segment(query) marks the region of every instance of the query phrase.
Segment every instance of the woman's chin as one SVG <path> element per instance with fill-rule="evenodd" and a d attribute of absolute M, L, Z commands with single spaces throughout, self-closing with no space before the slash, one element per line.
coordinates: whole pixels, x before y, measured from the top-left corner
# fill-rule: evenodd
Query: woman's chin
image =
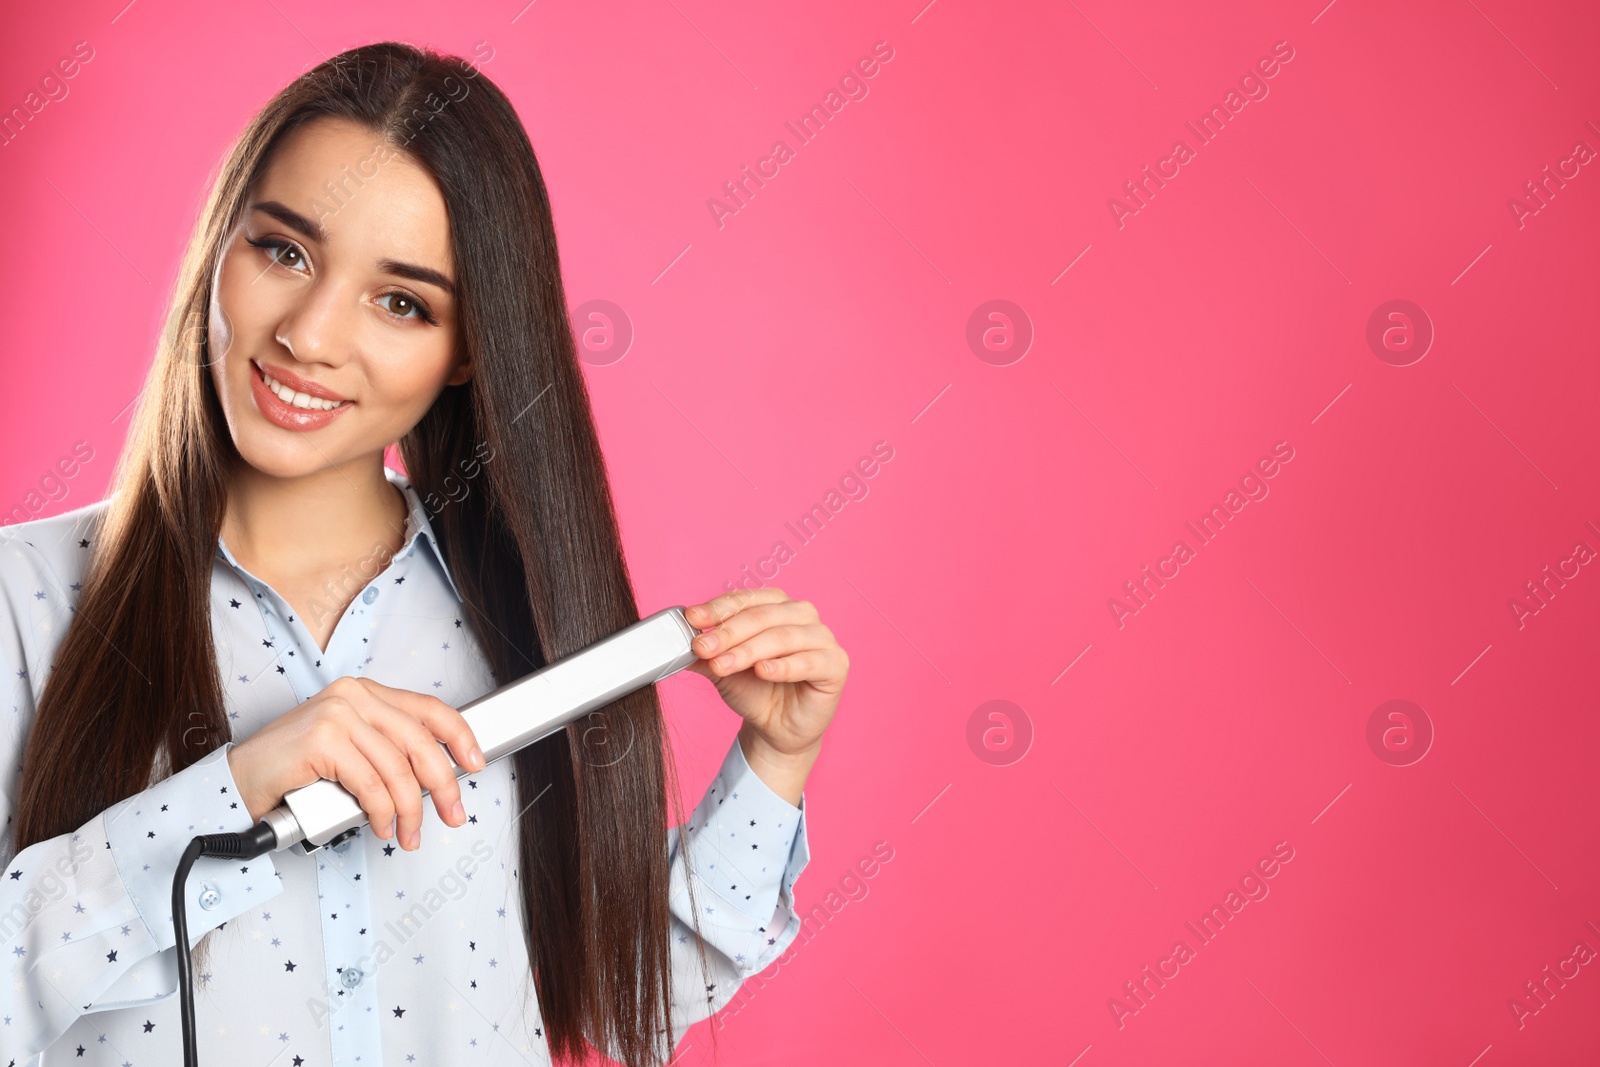
<path fill-rule="evenodd" d="M 235 446 L 245 463 L 259 473 L 275 478 L 292 479 L 315 474 L 335 466 L 344 466 L 352 460 L 370 453 L 382 456 L 383 445 L 375 445 L 369 449 L 314 440 L 313 435 L 293 433 L 264 425 L 259 431 L 234 436 Z"/>

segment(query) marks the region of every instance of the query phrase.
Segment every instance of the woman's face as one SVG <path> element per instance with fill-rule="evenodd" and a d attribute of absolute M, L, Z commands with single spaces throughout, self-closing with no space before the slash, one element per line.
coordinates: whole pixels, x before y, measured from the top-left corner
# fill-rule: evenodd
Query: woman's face
<path fill-rule="evenodd" d="M 226 241 L 213 283 L 209 331 L 211 371 L 233 441 L 246 462 L 266 474 L 292 478 L 371 455 L 403 436 L 421 419 L 444 386 L 467 382 L 473 370 L 461 350 L 448 219 L 443 197 L 431 175 L 373 133 L 343 119 L 314 119 L 285 137 Z"/>

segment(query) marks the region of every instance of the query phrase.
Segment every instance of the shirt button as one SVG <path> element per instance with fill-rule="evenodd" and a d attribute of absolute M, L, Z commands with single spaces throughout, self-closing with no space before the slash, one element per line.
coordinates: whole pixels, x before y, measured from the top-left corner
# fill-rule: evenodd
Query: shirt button
<path fill-rule="evenodd" d="M 369 587 L 363 594 L 362 598 L 364 603 L 370 605 L 376 600 L 379 594 L 379 589 L 376 587 Z"/>
<path fill-rule="evenodd" d="M 203 883 L 199 899 L 200 906 L 207 910 L 212 910 L 219 906 L 221 898 L 220 892 L 213 886 L 208 883 Z"/>
<path fill-rule="evenodd" d="M 362 971 L 358 968 L 354 967 L 347 967 L 342 971 L 341 978 L 341 982 L 346 989 L 352 989 L 359 985 L 364 976 Z"/>

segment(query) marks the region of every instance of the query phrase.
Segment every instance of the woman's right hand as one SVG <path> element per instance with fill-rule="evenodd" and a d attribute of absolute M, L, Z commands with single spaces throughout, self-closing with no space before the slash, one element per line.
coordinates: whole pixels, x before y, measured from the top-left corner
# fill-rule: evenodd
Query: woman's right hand
<path fill-rule="evenodd" d="M 427 788 L 442 821 L 453 827 L 465 824 L 460 788 L 437 741 L 446 742 L 457 764 L 472 773 L 483 769 L 485 761 L 471 729 L 460 712 L 432 696 L 386 686 L 368 679 L 344 676 L 228 751 L 229 767 L 253 821 L 260 821 L 290 791 L 323 778 L 339 782 L 358 799 L 378 837 L 389 838 L 392 832 L 403 849 L 414 850 L 420 846 L 423 788 Z"/>

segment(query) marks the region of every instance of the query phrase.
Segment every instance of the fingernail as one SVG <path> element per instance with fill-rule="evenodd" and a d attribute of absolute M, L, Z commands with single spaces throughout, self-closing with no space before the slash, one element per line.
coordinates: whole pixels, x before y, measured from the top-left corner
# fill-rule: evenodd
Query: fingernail
<path fill-rule="evenodd" d="M 713 652 L 717 649 L 719 642 L 716 635 L 708 633 L 701 636 L 700 641 L 701 641 L 702 649 L 706 654 Z"/>
<path fill-rule="evenodd" d="M 410 850 L 416 850 L 420 844 L 420 830 L 414 830 L 408 839 L 407 848 Z"/>
<path fill-rule="evenodd" d="M 484 758 L 480 749 L 475 745 L 468 754 L 468 761 L 470 765 L 480 768 L 484 765 Z"/>
<path fill-rule="evenodd" d="M 450 812 L 452 824 L 459 824 L 465 820 L 465 815 L 463 805 L 459 799 L 453 805 Z"/>

